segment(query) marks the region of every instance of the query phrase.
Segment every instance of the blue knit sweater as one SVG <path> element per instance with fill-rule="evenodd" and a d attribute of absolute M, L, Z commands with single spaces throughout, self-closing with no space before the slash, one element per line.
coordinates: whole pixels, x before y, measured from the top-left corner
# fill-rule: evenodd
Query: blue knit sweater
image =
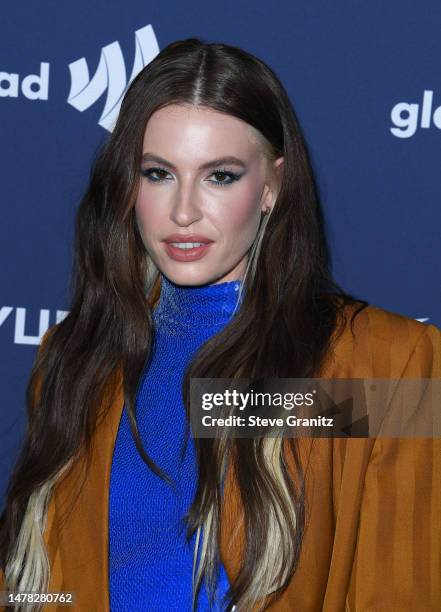
<path fill-rule="evenodd" d="M 177 286 L 162 275 L 161 296 L 153 314 L 155 330 L 151 361 L 143 376 L 137 401 L 137 418 L 142 441 L 147 453 L 176 483 L 177 493 L 148 467 L 140 457 L 132 438 L 126 409 L 122 414 L 115 446 L 111 471 L 109 510 L 109 575 L 111 612 L 190 612 L 192 597 L 192 568 L 196 533 L 186 545 L 183 517 L 193 500 L 196 491 L 197 469 L 193 437 L 189 438 L 184 459 L 179 456 L 185 431 L 186 417 L 181 390 L 184 371 L 194 353 L 206 341 L 221 330 L 231 318 L 239 296 L 240 280 L 196 287 Z M 198 599 L 197 611 L 223 611 L 226 607 L 220 605 L 221 599 L 230 585 L 224 567 L 220 563 L 216 607 L 210 607 L 204 580 Z"/>

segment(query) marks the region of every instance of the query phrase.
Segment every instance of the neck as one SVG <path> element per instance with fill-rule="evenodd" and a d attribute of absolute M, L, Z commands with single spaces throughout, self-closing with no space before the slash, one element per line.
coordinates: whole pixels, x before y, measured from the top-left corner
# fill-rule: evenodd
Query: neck
<path fill-rule="evenodd" d="M 177 285 L 161 274 L 161 291 L 159 300 L 154 312 L 154 317 L 158 325 L 181 326 L 188 327 L 195 326 L 224 325 L 230 320 L 238 303 L 238 299 L 241 282 L 240 280 L 227 281 L 215 284 L 192 286 Z"/>

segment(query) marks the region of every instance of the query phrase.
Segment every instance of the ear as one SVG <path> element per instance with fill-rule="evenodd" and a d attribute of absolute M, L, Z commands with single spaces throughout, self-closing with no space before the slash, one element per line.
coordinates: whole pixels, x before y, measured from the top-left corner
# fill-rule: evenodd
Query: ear
<path fill-rule="evenodd" d="M 284 166 L 284 157 L 282 156 L 275 160 L 268 169 L 268 174 L 263 193 L 262 192 L 261 207 L 262 213 L 266 214 L 270 212 L 275 204 L 281 186 Z"/>

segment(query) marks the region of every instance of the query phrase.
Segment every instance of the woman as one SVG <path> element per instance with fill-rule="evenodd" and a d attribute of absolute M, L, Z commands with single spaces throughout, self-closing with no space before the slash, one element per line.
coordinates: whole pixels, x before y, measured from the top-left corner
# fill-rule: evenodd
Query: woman
<path fill-rule="evenodd" d="M 136 78 L 126 93 L 115 129 L 97 161 L 77 216 L 73 296 L 69 315 L 45 334 L 28 386 L 29 425 L 26 441 L 12 476 L 1 524 L 0 547 L 4 584 L 10 591 L 74 592 L 77 610 L 276 610 L 316 611 L 435 610 L 441 605 L 439 559 L 441 503 L 432 488 L 440 474 L 440 440 L 320 438 L 193 439 L 188 437 L 189 378 L 285 377 L 362 378 L 430 378 L 441 376 L 441 330 L 375 307 L 344 293 L 331 279 L 320 208 L 306 146 L 288 96 L 276 76 L 263 62 L 235 47 L 192 39 L 169 44 Z"/>

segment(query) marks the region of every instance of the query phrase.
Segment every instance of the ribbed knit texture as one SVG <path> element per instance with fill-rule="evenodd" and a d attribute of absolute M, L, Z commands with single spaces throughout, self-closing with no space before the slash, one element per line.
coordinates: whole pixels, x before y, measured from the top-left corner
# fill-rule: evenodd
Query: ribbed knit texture
<path fill-rule="evenodd" d="M 160 300 L 153 312 L 155 330 L 152 359 L 144 374 L 137 401 L 137 420 L 142 441 L 147 453 L 176 483 L 177 493 L 144 463 L 133 442 L 126 410 L 122 413 L 112 461 L 109 507 L 109 571 L 111 612 L 140 612 L 191 611 L 192 591 L 192 568 L 196 534 L 186 543 L 183 517 L 194 499 L 197 481 L 197 468 L 193 437 L 189 437 L 184 458 L 179 457 L 185 433 L 186 417 L 181 391 L 184 372 L 190 360 L 200 346 L 224 327 L 231 318 L 239 296 L 240 280 L 196 287 L 177 286 L 162 275 Z M 198 599 L 197 611 L 223 611 L 220 601 L 230 585 L 224 567 L 220 564 L 218 583 L 218 596 L 215 607 L 210 607 L 204 581 Z"/>

